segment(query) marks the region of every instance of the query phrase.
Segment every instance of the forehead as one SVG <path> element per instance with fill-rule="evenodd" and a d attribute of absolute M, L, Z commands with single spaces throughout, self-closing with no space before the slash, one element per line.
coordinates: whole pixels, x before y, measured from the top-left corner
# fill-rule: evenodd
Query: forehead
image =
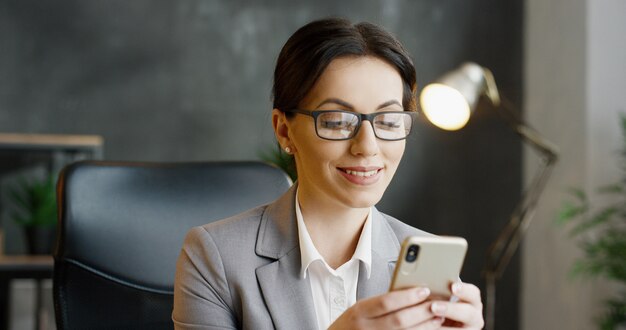
<path fill-rule="evenodd" d="M 325 100 L 331 98 L 336 98 L 351 104 L 358 110 L 369 110 L 393 99 L 402 105 L 402 80 L 396 69 L 387 62 L 372 56 L 361 56 L 359 57 L 343 57 L 335 59 L 330 63 L 301 103 L 300 107 L 312 109 Z"/>

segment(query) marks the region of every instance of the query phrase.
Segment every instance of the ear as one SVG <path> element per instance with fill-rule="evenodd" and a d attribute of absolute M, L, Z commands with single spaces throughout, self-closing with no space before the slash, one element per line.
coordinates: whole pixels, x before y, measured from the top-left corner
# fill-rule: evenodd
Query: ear
<path fill-rule="evenodd" d="M 295 147 L 292 142 L 289 134 L 290 126 L 284 112 L 277 109 L 272 109 L 272 123 L 274 130 L 275 135 L 278 142 L 283 150 L 287 147 L 291 148 L 291 153 L 295 152 Z"/>

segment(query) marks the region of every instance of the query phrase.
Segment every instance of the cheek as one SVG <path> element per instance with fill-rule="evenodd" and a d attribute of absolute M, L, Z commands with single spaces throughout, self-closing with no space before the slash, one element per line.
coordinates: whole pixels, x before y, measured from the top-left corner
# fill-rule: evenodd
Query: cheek
<path fill-rule="evenodd" d="M 339 141 L 330 141 L 319 138 L 316 134 L 314 128 L 306 127 L 299 131 L 294 136 L 293 140 L 299 154 L 300 158 L 305 159 L 309 162 L 317 164 L 327 160 L 336 158 L 340 153 L 342 143 Z"/>
<path fill-rule="evenodd" d="M 302 159 L 307 162 L 309 166 L 318 167 L 334 166 L 337 161 L 345 157 L 346 149 L 340 141 L 333 141 L 319 140 L 312 143 L 303 144 L 303 149 L 301 153 Z"/>
<path fill-rule="evenodd" d="M 397 145 L 391 145 L 387 148 L 384 150 L 387 152 L 385 152 L 387 160 L 394 169 L 398 166 L 403 156 L 405 148 L 406 142 L 404 141 L 399 141 L 398 140 Z"/>
<path fill-rule="evenodd" d="M 304 132 L 304 130 L 298 132 L 297 136 L 294 136 L 293 142 L 297 149 L 296 161 L 301 163 L 299 168 L 324 168 L 334 164 L 334 161 L 341 159 L 346 154 L 348 146 L 344 141 L 328 141 L 317 137 L 314 130 Z"/>

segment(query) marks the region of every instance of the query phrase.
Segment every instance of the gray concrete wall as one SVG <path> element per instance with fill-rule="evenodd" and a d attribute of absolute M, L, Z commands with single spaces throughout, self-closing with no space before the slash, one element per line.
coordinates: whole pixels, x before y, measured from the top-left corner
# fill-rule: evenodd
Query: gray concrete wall
<path fill-rule="evenodd" d="M 381 24 L 397 35 L 413 55 L 420 87 L 463 62 L 473 60 L 493 70 L 502 92 L 520 106 L 522 99 L 522 1 L 472 0 L 366 0 L 273 1 L 161 0 L 64 0 L 60 1 L 0 0 L 0 132 L 98 134 L 105 137 L 105 158 L 112 160 L 169 161 L 257 159 L 259 153 L 274 146 L 270 120 L 270 95 L 273 66 L 281 46 L 295 29 L 311 20 L 330 15 L 345 16 L 355 21 L 366 20 Z M 462 276 L 464 280 L 482 285 L 481 274 L 487 248 L 507 220 L 519 196 L 521 187 L 521 151 L 519 141 L 486 103 L 464 130 L 453 133 L 439 131 L 421 119 L 408 145 L 404 161 L 379 208 L 411 224 L 438 234 L 467 236 L 470 248 Z M 503 329 L 517 329 L 519 260 L 515 259 L 505 274 L 499 292 L 499 323 Z"/>
<path fill-rule="evenodd" d="M 566 229 L 554 224 L 558 210 L 569 197 L 565 191 L 571 187 L 583 188 L 590 192 L 596 203 L 607 202 L 592 194 L 595 187 L 617 181 L 620 176 L 618 150 L 624 146 L 617 114 L 626 112 L 626 71 L 624 61 L 626 57 L 626 3 L 619 0 L 596 0 L 554 1 L 528 0 L 526 4 L 525 61 L 525 113 L 529 122 L 561 148 L 561 159 L 539 205 L 535 221 L 528 234 L 523 248 L 522 271 L 521 329 L 596 329 L 593 319 L 602 312 L 602 301 L 616 290 L 603 281 L 592 281 L 570 278 L 569 274 L 573 261 L 582 255 L 575 240 L 568 237 Z M 527 183 L 532 176 L 537 160 L 531 151 L 525 150 L 525 175 Z"/>

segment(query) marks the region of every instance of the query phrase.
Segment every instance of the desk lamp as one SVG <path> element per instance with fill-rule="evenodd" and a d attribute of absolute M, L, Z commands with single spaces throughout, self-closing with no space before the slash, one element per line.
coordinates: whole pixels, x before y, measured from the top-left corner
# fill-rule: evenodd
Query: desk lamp
<path fill-rule="evenodd" d="M 465 126 L 476 107 L 481 96 L 486 96 L 495 109 L 499 111 L 504 119 L 518 136 L 538 153 L 541 159 L 540 167 L 512 213 L 508 222 L 488 249 L 486 265 L 482 271 L 486 281 L 486 330 L 494 330 L 495 312 L 496 284 L 518 247 L 522 238 L 530 224 L 540 195 L 544 188 L 549 176 L 558 157 L 557 148 L 525 123 L 510 101 L 499 95 L 493 75 L 490 70 L 475 63 L 468 62 L 463 64 L 458 68 L 445 74 L 434 83 L 428 85 L 421 91 L 420 100 L 423 111 L 430 122 L 442 129 L 451 131 L 460 129 Z"/>

